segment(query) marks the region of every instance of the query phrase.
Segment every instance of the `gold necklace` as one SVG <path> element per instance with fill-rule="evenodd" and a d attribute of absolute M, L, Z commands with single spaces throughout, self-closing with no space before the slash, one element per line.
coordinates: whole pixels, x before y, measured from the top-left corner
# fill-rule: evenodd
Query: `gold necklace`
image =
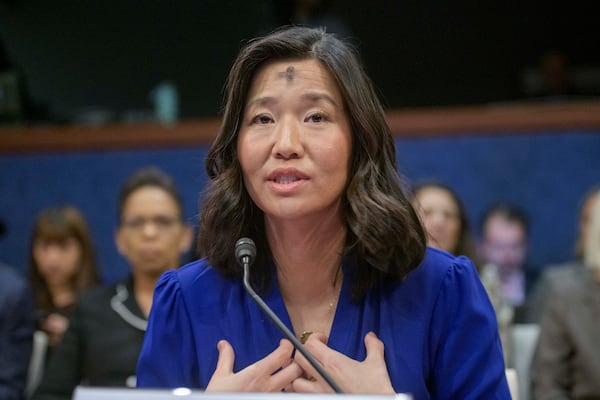
<path fill-rule="evenodd" d="M 334 296 L 334 297 L 330 302 L 328 306 L 327 315 L 331 314 L 335 307 L 337 303 L 339 297 L 339 293 Z M 300 342 L 303 344 L 307 341 L 309 337 L 313 332 L 314 331 L 308 330 L 303 330 L 299 337 Z"/>
<path fill-rule="evenodd" d="M 333 281 L 334 292 L 335 292 L 334 296 L 330 302 L 328 306 L 327 314 L 328 318 L 332 312 L 337 304 L 341 290 L 342 270 L 340 262 L 335 273 Z M 299 337 L 298 337 L 302 344 L 305 344 L 309 337 L 314 331 L 308 330 L 303 330 Z M 339 282 L 341 288 L 335 289 Z"/>

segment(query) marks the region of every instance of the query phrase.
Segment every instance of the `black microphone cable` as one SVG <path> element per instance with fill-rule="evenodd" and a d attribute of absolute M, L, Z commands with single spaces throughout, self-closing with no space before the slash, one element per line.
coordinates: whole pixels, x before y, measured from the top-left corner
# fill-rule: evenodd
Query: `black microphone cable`
<path fill-rule="evenodd" d="M 294 346 L 308 361 L 311 365 L 329 385 L 336 393 L 340 394 L 344 393 L 339 386 L 308 351 L 304 346 L 279 318 L 253 289 L 250 284 L 249 279 L 249 267 L 254 261 L 256 254 L 256 247 L 252 239 L 246 238 L 241 238 L 236 242 L 235 249 L 235 254 L 238 261 L 242 264 L 244 272 L 243 277 L 243 282 L 247 291 L 262 310 L 280 330 L 288 340 L 292 342 Z"/>

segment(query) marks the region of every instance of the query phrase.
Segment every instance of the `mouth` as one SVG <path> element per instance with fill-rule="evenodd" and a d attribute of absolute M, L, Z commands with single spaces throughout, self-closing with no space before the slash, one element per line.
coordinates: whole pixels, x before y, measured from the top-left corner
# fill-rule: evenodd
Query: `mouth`
<path fill-rule="evenodd" d="M 271 180 L 274 182 L 278 184 L 289 184 L 300 180 L 302 179 L 296 176 L 291 176 L 288 175 L 284 176 L 279 176 Z"/>
<path fill-rule="evenodd" d="M 268 176 L 268 180 L 277 184 L 285 185 L 286 184 L 291 184 L 303 180 L 308 180 L 308 176 L 300 171 L 293 169 L 278 169 L 274 171 Z"/>
<path fill-rule="evenodd" d="M 290 195 L 300 190 L 309 179 L 308 175 L 305 174 L 300 171 L 293 168 L 281 168 L 272 172 L 267 178 L 271 188 L 274 192 L 283 195 Z"/>

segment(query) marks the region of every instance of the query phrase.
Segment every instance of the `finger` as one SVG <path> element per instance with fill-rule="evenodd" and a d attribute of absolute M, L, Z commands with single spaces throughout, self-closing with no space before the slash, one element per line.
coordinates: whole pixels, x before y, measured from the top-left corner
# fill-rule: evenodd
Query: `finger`
<path fill-rule="evenodd" d="M 314 355 L 315 352 L 319 353 L 323 351 L 328 348 L 327 344 L 327 337 L 322 333 L 316 332 L 311 334 L 305 343 L 305 347 Z"/>
<path fill-rule="evenodd" d="M 326 344 L 328 339 L 326 335 L 324 333 L 320 332 L 315 332 L 311 334 L 307 340 L 307 341 L 311 339 L 311 337 L 314 341 L 315 339 L 322 343 Z"/>
<path fill-rule="evenodd" d="M 320 376 L 316 369 L 312 365 L 300 351 L 297 351 L 294 358 L 294 362 L 297 363 L 302 370 L 305 377 L 311 377 Z M 316 361 L 319 362 L 314 353 L 310 350 L 308 351 L 312 354 Z M 308 340 L 307 343 L 308 345 Z"/>
<path fill-rule="evenodd" d="M 294 346 L 287 340 L 282 339 L 278 348 L 261 360 L 252 365 L 248 366 L 244 371 L 251 371 L 258 376 L 268 376 L 265 382 L 264 390 L 272 392 L 279 391 L 283 388 L 291 384 L 292 381 L 302 375 L 303 371 L 300 366 L 290 360 L 290 355 Z"/>
<path fill-rule="evenodd" d="M 292 386 L 294 392 L 305 393 L 320 393 L 333 392 L 331 388 L 327 385 L 323 386 L 317 381 L 313 379 L 299 378 L 293 381 Z"/>
<path fill-rule="evenodd" d="M 284 392 L 294 392 L 293 385 L 291 381 L 290 383 L 285 386 L 281 391 Z"/>
<path fill-rule="evenodd" d="M 249 367 L 258 371 L 262 371 L 270 375 L 275 373 L 279 370 L 290 364 L 290 355 L 293 349 L 293 345 L 287 339 L 281 339 L 279 346 L 275 350 L 265 357 Z"/>
<path fill-rule="evenodd" d="M 214 375 L 224 375 L 233 373 L 233 369 L 235 356 L 233 348 L 226 340 L 220 340 L 217 345 L 219 353 L 217 364 Z"/>
<path fill-rule="evenodd" d="M 287 339 L 281 339 L 280 342 L 280 348 L 281 348 L 283 352 L 287 352 L 287 353 L 288 359 L 294 348 L 293 344 Z"/>
<path fill-rule="evenodd" d="M 291 388 L 292 382 L 303 375 L 304 371 L 297 363 L 293 362 L 290 364 L 271 376 L 269 385 L 276 391 L 281 388 Z M 291 391 L 290 389 L 285 391 Z"/>
<path fill-rule="evenodd" d="M 366 349 L 366 359 L 384 359 L 384 343 L 377 337 L 375 333 L 370 332 L 365 335 L 364 341 Z"/>
<path fill-rule="evenodd" d="M 312 356 L 316 359 L 319 364 L 323 366 L 333 364 L 337 359 L 336 352 L 332 350 L 327 346 L 326 341 L 326 336 L 322 334 L 316 333 L 309 337 L 305 344 L 305 347 Z M 314 373 L 314 369 L 311 369 L 312 373 Z"/>
<path fill-rule="evenodd" d="M 275 372 L 279 369 L 288 366 L 292 362 L 291 355 L 293 353 L 294 347 L 290 341 L 286 339 L 280 339 L 279 347 L 263 360 L 268 365 L 270 365 L 271 373 Z"/>

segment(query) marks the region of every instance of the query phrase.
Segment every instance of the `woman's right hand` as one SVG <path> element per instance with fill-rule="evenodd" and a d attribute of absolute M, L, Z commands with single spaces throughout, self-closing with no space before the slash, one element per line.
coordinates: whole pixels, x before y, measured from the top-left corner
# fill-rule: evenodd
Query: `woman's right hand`
<path fill-rule="evenodd" d="M 41 329 L 48 334 L 48 345 L 51 347 L 56 346 L 62 339 L 66 330 L 67 330 L 69 323 L 68 318 L 60 314 L 56 313 L 50 313 L 41 323 Z"/>
<path fill-rule="evenodd" d="M 303 370 L 290 358 L 294 347 L 288 340 L 282 339 L 278 348 L 264 358 L 238 372 L 233 371 L 235 355 L 233 348 L 226 340 L 221 340 L 217 345 L 219 355 L 216 368 L 206 388 L 206 392 L 279 392 L 291 387 L 292 382 L 303 374 Z"/>

